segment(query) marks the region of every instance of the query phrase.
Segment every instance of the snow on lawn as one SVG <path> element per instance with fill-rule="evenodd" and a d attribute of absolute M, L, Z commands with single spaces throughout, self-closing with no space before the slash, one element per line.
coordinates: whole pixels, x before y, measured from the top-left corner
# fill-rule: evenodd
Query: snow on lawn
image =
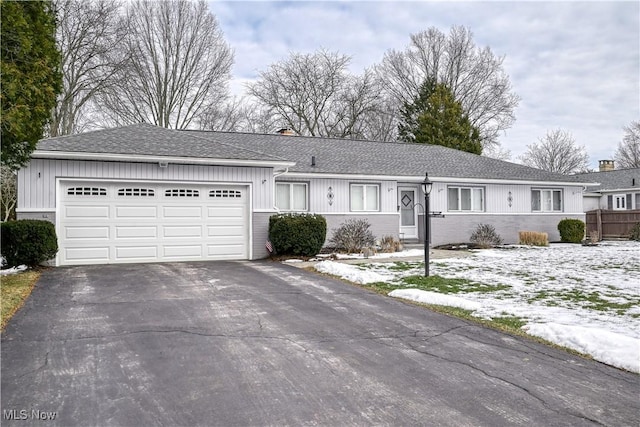
<path fill-rule="evenodd" d="M 372 274 L 370 281 L 358 281 L 364 283 L 383 281 L 399 287 L 389 295 L 433 304 L 454 306 L 472 310 L 475 316 L 486 318 L 513 316 L 521 318 L 527 324 L 522 328 L 530 334 L 590 355 L 595 359 L 621 368 L 640 373 L 640 242 L 602 242 L 596 247 L 566 244 L 553 244 L 548 247 L 516 247 L 473 251 L 470 257 L 431 260 L 431 274 L 449 278 L 463 278 L 474 282 L 498 287 L 494 289 L 466 291 L 462 287 L 454 295 L 416 289 L 402 281 L 404 277 L 423 274 L 423 264 L 406 262 L 332 266 L 326 263 L 321 269 L 347 279 Z"/>
<path fill-rule="evenodd" d="M 28 266 L 22 265 L 19 266 L 6 269 L 0 270 L 0 276 L 15 274 L 26 270 Z"/>

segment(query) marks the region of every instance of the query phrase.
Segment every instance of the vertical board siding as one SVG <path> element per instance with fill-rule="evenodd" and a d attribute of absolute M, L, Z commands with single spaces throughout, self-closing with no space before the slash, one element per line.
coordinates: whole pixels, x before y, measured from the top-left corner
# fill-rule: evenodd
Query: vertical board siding
<path fill-rule="evenodd" d="M 18 201 L 18 209 L 24 210 L 33 209 L 54 209 L 56 202 L 56 178 L 109 179 L 135 180 L 140 179 L 159 181 L 195 181 L 216 183 L 217 182 L 237 182 L 253 184 L 253 209 L 272 209 L 273 203 L 271 196 L 272 192 L 273 172 L 272 168 L 214 166 L 169 164 L 168 168 L 162 169 L 155 163 L 134 163 L 64 160 L 33 159 L 27 167 L 21 169 L 18 174 L 18 184 L 20 191 Z"/>

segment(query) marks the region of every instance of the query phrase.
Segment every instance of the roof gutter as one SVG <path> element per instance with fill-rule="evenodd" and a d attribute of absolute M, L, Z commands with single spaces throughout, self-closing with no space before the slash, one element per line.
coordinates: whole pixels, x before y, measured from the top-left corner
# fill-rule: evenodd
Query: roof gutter
<path fill-rule="evenodd" d="M 430 180 L 434 182 L 461 183 L 486 184 L 493 184 L 534 185 L 547 186 L 551 185 L 562 186 L 580 186 L 580 187 L 601 185 L 598 183 L 589 183 L 573 181 L 547 181 L 525 180 L 501 179 L 468 178 L 452 177 L 436 177 L 429 175 Z M 420 183 L 424 180 L 424 176 L 371 175 L 357 174 L 316 173 L 300 172 L 289 172 L 286 176 L 294 178 L 322 178 L 337 179 L 360 180 L 397 181 L 412 183 Z"/>
<path fill-rule="evenodd" d="M 107 153 L 94 153 L 74 152 L 56 151 L 36 150 L 31 154 L 31 158 L 50 159 L 81 160 L 100 161 L 115 161 L 149 163 L 190 164 L 228 166 L 246 166 L 263 167 L 284 168 L 288 168 L 296 164 L 294 162 L 271 160 L 256 160 L 205 158 L 193 157 L 165 156 L 138 155 Z"/>

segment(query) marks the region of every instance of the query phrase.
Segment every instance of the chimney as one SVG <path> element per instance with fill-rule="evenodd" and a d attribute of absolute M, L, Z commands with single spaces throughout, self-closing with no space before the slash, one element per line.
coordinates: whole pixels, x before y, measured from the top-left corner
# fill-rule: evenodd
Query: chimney
<path fill-rule="evenodd" d="M 276 133 L 289 136 L 295 135 L 295 133 L 292 129 L 288 128 L 280 128 Z"/>
<path fill-rule="evenodd" d="M 612 171 L 615 169 L 614 160 L 599 160 L 599 171 L 601 172 Z"/>

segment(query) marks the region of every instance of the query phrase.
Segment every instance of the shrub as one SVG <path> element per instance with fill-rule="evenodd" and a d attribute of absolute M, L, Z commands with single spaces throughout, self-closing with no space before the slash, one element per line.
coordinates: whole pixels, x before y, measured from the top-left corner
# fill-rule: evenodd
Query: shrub
<path fill-rule="evenodd" d="M 326 238 L 326 220 L 322 215 L 308 214 L 279 214 L 270 217 L 269 224 L 269 238 L 273 245 L 276 253 L 280 254 L 306 256 L 313 256 L 320 252 Z"/>
<path fill-rule="evenodd" d="M 560 233 L 561 241 L 569 243 L 580 243 L 584 239 L 585 227 L 585 223 L 578 219 L 571 219 L 567 218 L 560 221 L 557 227 Z"/>
<path fill-rule="evenodd" d="M 630 231 L 630 240 L 640 241 L 640 223 L 636 223 L 632 228 Z"/>
<path fill-rule="evenodd" d="M 494 246 L 502 244 L 503 240 L 492 225 L 488 224 L 479 224 L 474 232 L 471 234 L 470 241 L 475 244 L 482 248 L 490 248 Z"/>
<path fill-rule="evenodd" d="M 33 267 L 38 265 L 47 260 L 54 258 L 58 250 L 57 238 L 54 225 L 50 222 L 41 220 L 18 220 L 6 222 L 1 224 L 1 251 L 6 260 L 7 265 L 10 267 L 21 265 L 25 265 Z"/>
<path fill-rule="evenodd" d="M 543 232 L 523 231 L 519 231 L 519 244 L 523 245 L 542 246 L 548 246 L 548 234 Z"/>
<path fill-rule="evenodd" d="M 401 242 L 398 239 L 391 235 L 387 235 L 382 237 L 380 241 L 380 248 L 381 252 L 389 253 L 392 252 L 398 252 L 402 250 L 403 246 Z"/>
<path fill-rule="evenodd" d="M 334 230 L 330 243 L 338 249 L 351 253 L 356 253 L 361 252 L 364 248 L 373 246 L 375 241 L 374 235 L 372 233 L 369 229 L 370 225 L 368 221 L 364 219 L 349 219 L 340 225 L 338 228 Z"/>

